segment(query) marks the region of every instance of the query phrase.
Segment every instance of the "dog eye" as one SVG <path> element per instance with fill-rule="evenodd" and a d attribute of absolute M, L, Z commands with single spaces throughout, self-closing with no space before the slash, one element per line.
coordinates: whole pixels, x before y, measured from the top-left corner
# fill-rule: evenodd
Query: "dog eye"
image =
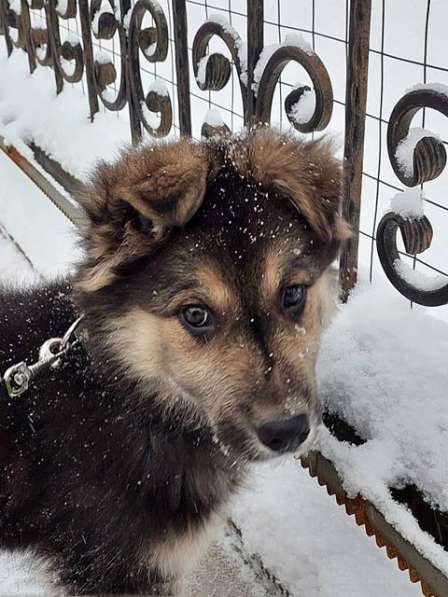
<path fill-rule="evenodd" d="M 212 315 L 208 309 L 199 305 L 188 305 L 181 311 L 181 321 L 192 334 L 197 336 L 200 335 L 210 334 L 214 327 Z"/>
<path fill-rule="evenodd" d="M 295 314 L 302 308 L 305 302 L 306 296 L 306 287 L 303 285 L 294 285 L 286 287 L 282 290 L 281 299 L 282 306 L 284 310 L 290 313 Z"/>

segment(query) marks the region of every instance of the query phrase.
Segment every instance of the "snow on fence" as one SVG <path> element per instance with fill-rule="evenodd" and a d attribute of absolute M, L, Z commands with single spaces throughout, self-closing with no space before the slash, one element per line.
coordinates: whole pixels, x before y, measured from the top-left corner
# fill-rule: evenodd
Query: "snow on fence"
<path fill-rule="evenodd" d="M 346 299 L 360 275 L 371 279 L 385 274 L 397 291 L 412 303 L 434 307 L 444 314 L 448 303 L 447 252 L 443 236 L 448 224 L 448 208 L 445 204 L 442 174 L 446 164 L 446 141 L 448 133 L 448 60 L 444 42 L 448 8 L 446 2 L 423 0 L 410 6 L 408 0 L 263 1 L 259 0 L 65 0 L 0 0 L 0 29 L 9 56 L 17 49 L 25 50 L 31 74 L 42 67 L 51 67 L 57 95 L 72 85 L 83 90 L 91 121 L 98 122 L 102 115 L 114 113 L 128 128 L 131 142 L 172 134 L 210 137 L 262 121 L 310 135 L 345 130 L 340 149 L 344 160 L 344 213 L 356 233 L 346 247 L 340 261 L 340 282 Z M 346 499 L 329 462 L 314 454 L 310 465 L 358 518 L 393 555 L 399 555 L 399 567 L 409 565 L 412 580 L 423 579 L 425 594 L 448 595 L 446 576 L 412 551 L 413 547 L 394 535 L 387 523 L 368 502 Z M 394 499 L 408 506 L 420 524 L 443 548 L 448 549 L 446 514 L 427 504 L 421 496 L 421 488 L 396 489 Z M 337 437 L 355 442 L 361 441 L 350 427 L 337 417 L 328 423 Z M 58 171 L 37 140 L 31 137 L 34 156 L 58 178 Z M 412 28 L 404 26 L 408 10 L 412 12 Z"/>

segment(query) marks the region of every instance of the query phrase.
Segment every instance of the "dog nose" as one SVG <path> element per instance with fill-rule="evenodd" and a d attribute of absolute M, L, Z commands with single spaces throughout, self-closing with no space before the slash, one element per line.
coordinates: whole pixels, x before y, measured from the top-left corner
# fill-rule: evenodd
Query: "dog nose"
<path fill-rule="evenodd" d="M 305 441 L 309 434 L 309 420 L 307 416 L 302 414 L 285 419 L 272 421 L 263 424 L 258 427 L 257 432 L 260 441 L 271 450 L 281 452 L 292 451 L 296 449 Z"/>

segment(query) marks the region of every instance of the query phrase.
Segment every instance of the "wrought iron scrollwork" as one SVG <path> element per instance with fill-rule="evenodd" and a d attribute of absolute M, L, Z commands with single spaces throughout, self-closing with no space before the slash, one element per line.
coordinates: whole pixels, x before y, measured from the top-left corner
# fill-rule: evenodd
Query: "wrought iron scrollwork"
<path fill-rule="evenodd" d="M 64 10 L 62 10 L 58 0 L 48 0 L 48 8 L 53 28 L 52 35 L 54 46 L 54 58 L 57 67 L 63 79 L 70 83 L 74 83 L 79 82 L 82 78 L 84 67 L 84 56 L 80 40 L 72 36 L 61 43 L 58 17 L 64 20 L 74 18 L 76 18 L 77 12 L 76 0 L 66 0 Z M 63 61 L 74 63 L 71 72 L 67 71 Z"/>
<path fill-rule="evenodd" d="M 315 103 L 312 113 L 303 122 L 294 117 L 293 106 L 297 106 L 303 98 L 304 94 L 312 91 L 309 86 L 300 86 L 292 90 L 285 99 L 285 108 L 288 119 L 294 127 L 304 134 L 325 129 L 331 118 L 333 106 L 333 95 L 331 82 L 328 72 L 319 57 L 311 48 L 286 43 L 280 46 L 266 59 L 261 54 L 260 61 L 266 62 L 257 81 L 255 77 L 257 99 L 256 104 L 256 116 L 258 121 L 269 123 L 270 121 L 274 92 L 280 76 L 286 65 L 292 61 L 297 62 L 305 69 L 312 81 L 314 87 Z M 259 64 L 254 71 L 261 70 Z"/>
<path fill-rule="evenodd" d="M 243 55 L 244 49 L 243 41 L 235 29 L 225 22 L 211 18 L 200 27 L 196 33 L 193 43 L 192 52 L 193 69 L 196 81 L 201 90 L 219 91 L 224 88 L 230 79 L 232 66 L 230 60 L 222 54 L 216 52 L 208 54 L 210 40 L 215 36 L 219 37 L 225 44 L 229 50 L 234 65 L 236 69 L 242 97 L 244 112 L 246 112 L 247 92 L 247 74 L 243 66 L 245 58 Z M 230 129 L 223 123 L 218 126 L 205 122 L 202 127 L 202 136 L 227 135 Z"/>
<path fill-rule="evenodd" d="M 306 85 L 293 89 L 285 99 L 285 108 L 288 119 L 295 128 L 304 133 L 322 130 L 328 125 L 332 114 L 333 104 L 333 95 L 331 82 L 327 70 L 318 56 L 305 42 L 295 43 L 291 40 L 286 39 L 285 43 L 275 48 L 269 47 L 262 52 L 253 73 L 253 90 L 256 96 L 255 113 L 246 118 L 247 124 L 270 122 L 274 92 L 280 76 L 286 65 L 291 62 L 296 62 L 304 68 L 310 77 L 314 87 L 314 91 Z M 211 18 L 199 28 L 195 36 L 192 49 L 194 74 L 200 90 L 220 91 L 230 79 L 232 65 L 229 59 L 221 53 L 208 53 L 210 39 L 215 35 L 225 43 L 229 50 L 238 76 L 245 116 L 247 112 L 248 98 L 247 48 L 238 34 L 229 23 Z M 314 107 L 304 120 L 296 118 L 294 109 L 309 92 L 314 95 Z M 219 127 L 214 127 L 205 122 L 202 131 L 209 135 L 219 131 Z"/>
<path fill-rule="evenodd" d="M 150 134 L 154 136 L 164 136 L 168 134 L 172 125 L 172 104 L 168 92 L 163 84 L 153 85 L 145 96 L 141 78 L 139 53 L 142 52 L 146 60 L 152 63 L 165 60 L 167 56 L 169 39 L 167 22 L 164 14 L 161 10 L 159 5 L 149 0 L 138 0 L 134 7 L 130 21 L 129 28 L 130 76 L 132 93 L 139 120 Z M 151 112 L 160 114 L 160 122 L 157 127 L 150 124 L 145 114 L 145 108 Z M 145 12 L 149 12 L 155 23 L 154 27 L 141 28 Z"/>
<path fill-rule="evenodd" d="M 114 0 L 104 0 L 109 5 L 110 10 L 102 11 L 103 0 L 96 0 L 92 0 L 90 11 L 91 28 L 95 38 L 99 40 L 109 40 L 113 38 L 116 32 L 118 32 L 120 52 L 120 74 L 117 91 L 115 97 L 109 87 L 117 82 L 117 74 L 113 59 L 104 52 L 100 55 L 94 56 L 94 70 L 96 87 L 97 93 L 105 107 L 112 111 L 119 111 L 126 105 L 127 99 L 126 70 L 127 66 L 126 61 L 126 31 L 121 21 L 117 16 L 117 8 Z"/>
<path fill-rule="evenodd" d="M 9 37 L 14 47 L 20 49 L 26 50 L 26 31 L 24 25 L 24 21 L 22 13 L 23 9 L 27 10 L 28 6 L 22 0 L 19 2 L 20 6 L 20 13 L 17 12 L 15 7 L 11 1 L 6 0 L 6 19 L 9 29 Z"/>
<path fill-rule="evenodd" d="M 395 173 L 402 183 L 409 187 L 412 187 L 437 178 L 445 167 L 447 158 L 445 148 L 441 141 L 426 131 L 422 131 L 417 135 L 415 144 L 411 149 L 413 158 L 406 163 L 397 157 L 397 151 L 402 143 L 410 143 L 412 139 L 411 123 L 418 111 L 424 108 L 434 109 L 448 117 L 448 91 L 440 86 L 425 85 L 408 92 L 398 101 L 393 110 L 389 121 L 387 140 L 389 158 Z M 410 300 L 425 306 L 439 306 L 448 303 L 448 277 L 446 285 L 434 283 L 432 288 L 418 288 L 402 275 L 401 269 L 402 265 L 397 247 L 397 233 L 400 228 L 406 253 L 413 255 L 422 253 L 430 247 L 433 234 L 429 220 L 423 215 L 404 216 L 393 211 L 389 211 L 383 217 L 378 226 L 377 235 L 377 250 L 383 268 L 388 278 L 398 291 Z"/>

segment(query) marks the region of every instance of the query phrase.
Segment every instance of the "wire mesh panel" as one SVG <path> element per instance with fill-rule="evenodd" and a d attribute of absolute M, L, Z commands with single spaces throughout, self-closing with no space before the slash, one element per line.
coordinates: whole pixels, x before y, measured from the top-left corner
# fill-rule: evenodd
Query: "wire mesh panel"
<path fill-rule="evenodd" d="M 447 246 L 443 233 L 448 223 L 448 209 L 444 194 L 447 129 L 448 59 L 443 49 L 448 7 L 443 1 L 333 0 L 272 1 L 251 0 L 0 0 L 0 23 L 8 51 L 26 50 L 30 69 L 53 67 L 56 90 L 61 94 L 72 86 L 81 86 L 92 118 L 110 110 L 129 127 L 133 141 L 172 134 L 207 135 L 240 130 L 243 126 L 264 122 L 311 137 L 330 133 L 344 162 L 344 209 L 356 232 L 341 258 L 341 278 L 347 294 L 359 276 L 366 280 L 388 279 L 409 300 L 432 306 L 447 303 L 446 278 Z M 391 198 L 408 188 L 414 189 L 393 200 L 393 214 L 389 214 Z"/>

